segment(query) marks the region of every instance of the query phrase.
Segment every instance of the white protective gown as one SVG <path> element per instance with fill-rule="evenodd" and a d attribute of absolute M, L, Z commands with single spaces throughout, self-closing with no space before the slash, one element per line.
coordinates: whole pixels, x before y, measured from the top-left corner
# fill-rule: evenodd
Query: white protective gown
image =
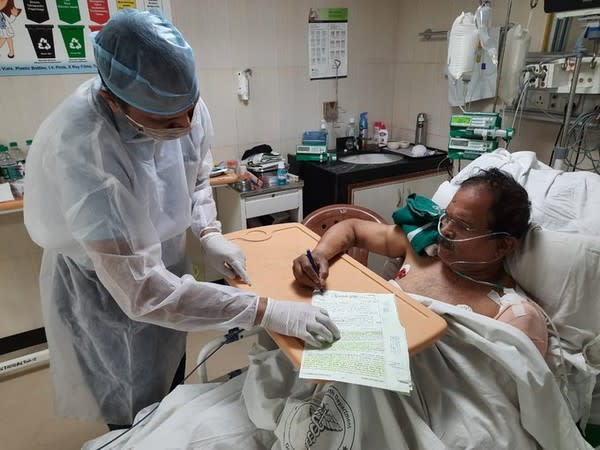
<path fill-rule="evenodd" d="M 209 182 L 212 158 L 209 147 L 213 132 L 209 113 L 201 98 L 197 103 L 190 135 L 174 141 L 155 141 L 138 134 L 120 114 L 113 114 L 98 94 L 100 79 L 96 78 L 84 83 L 45 120 L 35 137 L 28 159 L 28 175 L 26 181 L 25 224 L 33 240 L 44 249 L 40 282 L 44 320 L 51 358 L 51 370 L 56 390 L 58 412 L 65 416 L 123 424 L 130 424 L 139 409 L 162 398 L 169 390 L 176 369 L 185 350 L 185 331 L 251 326 L 255 319 L 258 297 L 226 286 L 197 282 L 192 276 L 183 274 L 186 230 L 190 225 L 197 236 L 206 227 L 220 228 Z"/>

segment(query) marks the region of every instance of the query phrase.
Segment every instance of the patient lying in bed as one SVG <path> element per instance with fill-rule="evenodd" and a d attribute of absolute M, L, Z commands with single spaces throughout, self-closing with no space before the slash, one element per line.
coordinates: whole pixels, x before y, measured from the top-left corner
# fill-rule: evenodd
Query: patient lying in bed
<path fill-rule="evenodd" d="M 168 396 L 148 419 L 109 448 L 152 449 L 172 448 L 319 449 L 345 448 L 350 449 L 393 448 L 397 449 L 498 448 L 538 449 L 589 448 L 579 433 L 553 374 L 540 354 L 546 352 L 548 336 L 543 316 L 504 269 L 503 260 L 514 251 L 529 222 L 529 205 L 526 193 L 507 176 L 492 170 L 463 184 L 448 207 L 440 226 L 441 237 L 438 257 L 421 257 L 414 252 L 406 236 L 399 227 L 349 220 L 332 227 L 322 238 L 313 253 L 320 272 L 317 277 L 305 256 L 298 257 L 293 264 L 294 274 L 301 283 L 311 286 L 326 284 L 329 260 L 352 246 L 361 246 L 385 255 L 404 258 L 405 265 L 396 280 L 400 287 L 447 320 L 448 330 L 444 337 L 429 348 L 411 357 L 411 373 L 415 389 L 409 397 L 396 392 L 337 382 L 315 384 L 298 378 L 297 370 L 281 351 L 256 348 L 250 353 L 250 366 L 246 373 L 223 384 L 190 386 L 181 386 Z M 87 445 L 86 449 L 96 449 L 114 437 L 111 433 Z M 147 411 L 141 411 L 135 422 L 144 417 Z"/>
<path fill-rule="evenodd" d="M 393 282 L 406 292 L 440 300 L 513 325 L 527 335 L 544 356 L 547 350 L 548 336 L 545 318 L 539 307 L 531 301 L 504 269 L 504 259 L 517 249 L 520 239 L 529 227 L 530 205 L 526 191 L 510 176 L 496 169 L 490 169 L 468 179 L 462 184 L 439 221 L 439 247 L 437 257 L 421 256 L 414 251 L 406 235 L 400 227 L 354 219 L 341 222 L 329 229 L 319 242 L 312 254 L 319 270 L 317 275 L 305 255 L 297 257 L 293 265 L 294 275 L 300 283 L 313 287 L 325 285 L 328 274 L 329 260 L 355 246 L 386 256 L 404 259 L 404 264 Z"/>

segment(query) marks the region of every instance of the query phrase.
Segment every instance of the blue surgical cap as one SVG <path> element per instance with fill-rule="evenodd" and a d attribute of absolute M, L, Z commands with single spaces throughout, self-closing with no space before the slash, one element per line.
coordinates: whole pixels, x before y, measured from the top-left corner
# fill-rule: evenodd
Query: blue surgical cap
<path fill-rule="evenodd" d="M 193 107 L 199 96 L 199 90 L 193 51 L 181 34 L 158 10 L 140 11 L 132 9 L 125 9 L 114 15 L 102 30 L 92 36 L 96 65 L 107 88 L 119 98 L 132 106 L 145 112 L 161 115 L 174 115 Z"/>

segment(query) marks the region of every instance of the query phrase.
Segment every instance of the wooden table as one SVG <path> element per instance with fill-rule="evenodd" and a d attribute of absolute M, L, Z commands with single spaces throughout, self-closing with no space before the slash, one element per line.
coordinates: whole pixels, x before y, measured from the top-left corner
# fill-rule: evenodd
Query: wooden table
<path fill-rule="evenodd" d="M 23 201 L 21 198 L 20 200 L 16 200 L 0 202 L 0 214 L 2 213 L 6 213 L 19 211 L 23 209 Z"/>
<path fill-rule="evenodd" d="M 216 177 L 209 178 L 210 185 L 214 187 L 219 186 L 231 184 L 236 182 L 238 178 L 236 174 L 232 170 L 227 173 Z M 23 209 L 23 199 L 0 202 L 0 213 L 6 213 L 19 211 Z"/>
<path fill-rule="evenodd" d="M 219 176 L 211 177 L 209 182 L 212 187 L 221 186 L 235 183 L 239 179 L 233 170 L 228 170 L 228 172 Z"/>
<path fill-rule="evenodd" d="M 241 247 L 246 255 L 248 273 L 252 282 L 250 287 L 239 280 L 229 280 L 230 284 L 241 289 L 255 292 L 260 295 L 277 299 L 310 302 L 312 297 L 312 290 L 297 283 L 294 278 L 291 268 L 293 259 L 310 249 L 314 249 L 320 237 L 298 222 L 247 229 L 227 234 L 226 237 Z M 396 296 L 396 305 L 400 320 L 406 331 L 409 353 L 414 354 L 430 346 L 446 332 L 447 324 L 442 318 L 370 270 L 347 255 L 343 255 L 331 262 L 327 288 L 333 290 L 353 292 L 392 293 Z M 299 339 L 272 333 L 271 337 L 297 367 L 302 360 L 303 344 Z"/>

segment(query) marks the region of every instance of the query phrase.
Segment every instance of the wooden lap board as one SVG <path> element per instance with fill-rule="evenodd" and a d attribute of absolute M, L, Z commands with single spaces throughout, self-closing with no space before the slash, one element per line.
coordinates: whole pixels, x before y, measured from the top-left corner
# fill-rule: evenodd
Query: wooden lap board
<path fill-rule="evenodd" d="M 245 252 L 248 272 L 253 285 L 249 286 L 237 279 L 228 281 L 232 286 L 264 296 L 280 300 L 292 300 L 310 302 L 312 297 L 312 290 L 297 283 L 292 272 L 292 261 L 308 249 L 313 249 L 320 237 L 300 223 L 288 223 L 248 229 L 226 234 L 226 238 L 240 246 Z M 445 333 L 447 325 L 442 318 L 414 300 L 406 294 L 346 254 L 331 261 L 329 275 L 326 285 L 327 289 L 350 292 L 395 293 L 399 318 L 406 331 L 409 353 L 414 354 L 430 346 Z M 269 333 L 276 343 L 298 368 L 302 358 L 303 342 L 299 339 L 274 333 Z"/>

